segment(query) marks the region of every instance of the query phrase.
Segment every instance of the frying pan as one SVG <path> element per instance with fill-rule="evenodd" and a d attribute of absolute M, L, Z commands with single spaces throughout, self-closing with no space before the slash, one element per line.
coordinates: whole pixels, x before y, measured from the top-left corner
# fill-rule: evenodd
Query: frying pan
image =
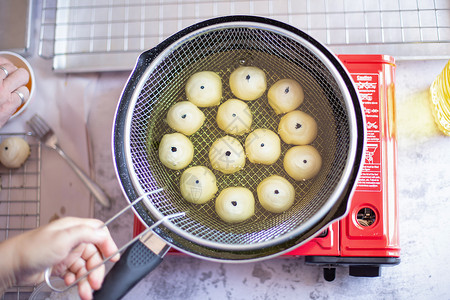
<path fill-rule="evenodd" d="M 191 26 L 175 34 L 141 55 L 124 89 L 117 107 L 113 130 L 113 154 L 116 172 L 124 193 L 139 220 L 152 230 L 145 232 L 146 241 L 135 241 L 106 276 L 102 289 L 94 293 L 95 299 L 118 299 L 161 262 L 162 257 L 170 247 L 200 258 L 223 262 L 246 262 L 269 258 L 281 254 L 310 240 L 327 225 L 345 216 L 364 153 L 364 119 L 360 101 L 350 76 L 336 57 L 321 44 L 300 30 L 275 20 L 252 16 L 228 16 L 208 20 Z M 283 168 L 282 159 L 269 167 L 248 163 L 244 169 L 229 176 L 214 170 L 220 190 L 230 186 L 245 186 L 255 193 L 255 187 L 263 179 L 276 173 L 290 180 L 296 191 L 295 204 L 284 213 L 276 214 L 265 211 L 257 202 L 255 214 L 248 222 L 229 224 L 220 220 L 214 212 L 214 200 L 204 205 L 190 204 L 182 198 L 179 189 L 179 181 L 182 171 L 169 170 L 158 159 L 158 145 L 163 135 L 174 131 L 164 122 L 168 108 L 178 101 L 185 100 L 184 86 L 189 76 L 200 71 L 213 71 L 221 76 L 223 84 L 223 101 L 234 97 L 227 84 L 230 73 L 241 65 L 257 66 L 265 71 L 269 87 L 282 77 L 296 79 L 304 89 L 305 99 L 300 108 L 314 117 L 318 124 L 318 136 L 312 144 L 320 153 L 323 161 L 321 171 L 314 179 L 298 182 L 291 180 Z M 195 154 L 190 166 L 203 165 L 211 168 L 208 158 L 209 147 L 217 138 L 227 135 L 215 125 L 216 107 L 202 109 L 206 117 L 205 123 L 198 132 L 189 137 L 194 146 Z M 262 98 L 248 103 L 253 115 L 252 129 L 267 128 L 276 132 L 281 116 L 275 114 L 268 104 L 266 92 Z M 291 145 L 282 144 L 282 158 Z M 245 136 L 237 138 L 243 143 Z"/>

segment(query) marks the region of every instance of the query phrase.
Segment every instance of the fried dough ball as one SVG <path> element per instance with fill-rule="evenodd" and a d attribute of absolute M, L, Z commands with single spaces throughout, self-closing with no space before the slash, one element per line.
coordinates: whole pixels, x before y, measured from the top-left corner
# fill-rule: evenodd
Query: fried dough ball
<path fill-rule="evenodd" d="M 282 177 L 277 175 L 273 175 L 266 178 L 258 185 L 257 189 L 257 193 L 258 199 L 261 205 L 267 210 L 274 213 L 280 213 L 285 211 L 293 205 L 295 197 L 295 190 L 293 186 L 289 181 Z"/>
<path fill-rule="evenodd" d="M 3 140 L 0 145 L 0 161 L 5 167 L 10 168 L 17 168 L 21 167 L 30 155 L 30 147 L 27 141 L 20 137 L 10 137 Z"/>
<path fill-rule="evenodd" d="M 218 125 L 220 129 L 224 130 L 227 134 L 240 135 L 249 132 L 252 124 L 252 115 L 250 110 L 247 104 L 240 100 L 234 99 L 230 99 L 225 102 L 219 106 L 216 119 Z"/>
<path fill-rule="evenodd" d="M 309 145 L 305 145 L 303 146 L 295 146 L 289 149 L 286 153 L 283 162 L 284 168 L 290 177 L 297 181 L 307 180 L 312 178 L 317 175 L 321 168 L 322 164 L 322 159 L 319 153 L 313 146 Z"/>
<path fill-rule="evenodd" d="M 288 113 L 281 118 L 278 128 L 278 132 L 281 138 L 284 142 L 288 144 L 299 145 L 303 145 L 310 144 L 317 136 L 317 124 L 315 120 L 308 114 L 299 110 L 295 110 Z"/>
<path fill-rule="evenodd" d="M 174 170 L 179 170 L 185 168 L 192 161 L 194 153 L 194 148 L 192 142 L 184 135 L 180 133 L 174 133 L 170 134 L 165 134 L 161 140 L 159 147 L 159 158 L 162 163 L 167 167 Z"/>
<path fill-rule="evenodd" d="M 166 120 L 169 126 L 173 129 L 188 136 L 194 134 L 203 124 L 205 120 L 205 116 L 203 112 L 195 105 L 189 101 L 181 101 L 171 106 L 167 114 Z"/>
<path fill-rule="evenodd" d="M 215 202 L 215 209 L 220 218 L 224 221 L 230 223 L 238 223 L 244 221 L 248 219 L 254 215 L 255 206 L 255 202 L 254 197 L 251 191 L 246 188 L 242 187 L 230 187 L 221 191 Z"/>
<path fill-rule="evenodd" d="M 215 106 L 219 104 L 222 96 L 222 84 L 220 76 L 216 73 L 211 71 L 202 71 L 194 74 L 189 78 L 186 84 L 185 88 L 187 99 L 199 107 L 208 107 Z"/>
<path fill-rule="evenodd" d="M 236 69 L 231 73 L 229 81 L 230 87 L 232 92 L 236 97 L 240 99 L 249 101 L 258 99 L 263 95 L 267 88 L 266 76 L 263 70 L 256 67 L 247 66 L 243 66 Z"/>
<path fill-rule="evenodd" d="M 280 156 L 281 152 L 281 148 L 280 139 L 277 134 L 270 130 L 266 129 L 256 129 L 248 135 L 245 141 L 245 146 L 246 154 L 250 162 L 255 163 L 268 165 L 272 164 L 276 162 Z"/>
<path fill-rule="evenodd" d="M 209 158 L 213 169 L 220 171 L 225 174 L 231 174 L 236 172 L 242 169 L 245 165 L 245 154 L 244 150 L 242 146 L 238 140 L 230 136 L 225 136 L 215 141 L 212 145 L 209 152 Z"/>
<path fill-rule="evenodd" d="M 295 109 L 303 103 L 304 99 L 304 94 L 303 89 L 300 84 L 296 81 L 292 79 L 281 79 L 271 86 L 268 92 L 268 100 L 269 104 L 274 110 L 278 114 L 286 113 Z"/>
<path fill-rule="evenodd" d="M 218 190 L 216 178 L 212 171 L 206 167 L 202 166 L 195 166 L 187 169 L 182 173 L 180 181 L 180 189 L 182 196 L 185 200 L 194 204 L 203 204 L 207 202 L 215 195 Z"/>

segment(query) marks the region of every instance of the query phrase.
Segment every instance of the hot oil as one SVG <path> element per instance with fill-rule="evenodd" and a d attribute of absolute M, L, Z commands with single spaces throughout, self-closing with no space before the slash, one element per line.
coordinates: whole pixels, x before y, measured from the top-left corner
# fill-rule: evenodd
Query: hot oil
<path fill-rule="evenodd" d="M 170 205 L 177 206 L 176 210 L 186 212 L 188 216 L 195 219 L 196 225 L 201 224 L 209 230 L 214 229 L 220 232 L 231 232 L 236 235 L 273 228 L 289 219 L 293 227 L 308 219 L 310 211 L 310 206 L 315 207 L 323 205 L 323 203 L 313 203 L 323 184 L 327 180 L 326 176 L 332 166 L 336 145 L 336 130 L 333 113 L 323 90 L 315 79 L 305 71 L 284 59 L 261 53 L 257 56 L 248 56 L 248 52 L 235 50 L 232 54 L 216 53 L 205 59 L 193 63 L 173 80 L 179 84 L 163 93 L 163 101 L 159 101 L 159 108 L 157 114 L 153 114 L 149 131 L 149 140 L 152 145 L 150 154 L 152 163 L 156 169 L 155 175 L 162 186 L 170 190 L 170 194 L 174 197 Z M 174 132 L 166 123 L 165 118 L 168 108 L 178 101 L 187 100 L 184 91 L 184 84 L 189 76 L 198 71 L 213 71 L 219 74 L 222 79 L 223 89 L 222 103 L 231 98 L 236 98 L 231 92 L 228 82 L 231 71 L 242 65 L 250 65 L 258 67 L 265 71 L 267 78 L 267 90 L 261 98 L 253 101 L 246 101 L 252 111 L 253 119 L 251 131 L 258 128 L 265 128 L 276 132 L 281 116 L 276 114 L 268 104 L 267 95 L 268 88 L 281 78 L 291 78 L 296 80 L 304 87 L 305 97 L 304 103 L 298 108 L 312 116 L 318 123 L 318 136 L 312 144 L 321 153 L 323 161 L 322 170 L 314 179 L 298 182 L 290 178 L 284 170 L 283 165 L 283 159 L 285 152 L 293 145 L 288 145 L 283 142 L 281 155 L 277 162 L 269 166 L 250 163 L 247 159 L 244 169 L 233 174 L 227 175 L 212 169 L 208 156 L 210 145 L 217 139 L 228 134 L 218 128 L 216 123 L 217 107 L 201 108 L 206 117 L 206 121 L 199 131 L 189 137 L 194 146 L 195 152 L 194 159 L 188 167 L 200 165 L 210 168 L 216 176 L 219 190 L 216 196 L 224 189 L 231 186 L 242 186 L 251 190 L 254 194 L 256 205 L 255 216 L 245 222 L 230 225 L 220 220 L 215 212 L 214 199 L 203 205 L 193 205 L 183 199 L 179 191 L 179 183 L 181 174 L 185 169 L 178 171 L 171 170 L 165 167 L 159 162 L 157 145 L 163 135 Z M 296 199 L 293 207 L 281 214 L 275 214 L 264 210 L 257 200 L 256 187 L 264 178 L 276 174 L 289 180 L 296 189 Z M 243 146 L 247 134 L 240 136 L 235 136 Z"/>

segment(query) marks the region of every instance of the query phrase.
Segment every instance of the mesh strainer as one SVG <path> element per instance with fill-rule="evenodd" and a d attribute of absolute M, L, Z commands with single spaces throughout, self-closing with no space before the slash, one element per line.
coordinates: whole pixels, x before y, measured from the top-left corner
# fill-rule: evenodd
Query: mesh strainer
<path fill-rule="evenodd" d="M 264 18 L 245 16 L 233 16 L 209 20 L 192 26 L 174 35 L 153 49 L 142 54 L 125 88 L 117 110 L 114 128 L 113 149 L 117 173 L 127 198 L 131 201 L 156 189 L 163 188 L 162 192 L 148 196 L 144 202 L 133 207 L 143 223 L 149 226 L 166 217 L 184 212 L 184 217 L 174 218 L 158 227 L 155 232 L 173 247 L 197 256 L 218 260 L 241 261 L 267 257 L 283 252 L 310 239 L 322 228 L 345 214 L 348 200 L 358 173 L 364 148 L 364 126 L 361 106 L 351 79 L 339 61 L 323 46 L 301 31 L 279 22 Z M 320 172 L 313 180 L 298 182 L 292 181 L 283 169 L 282 160 L 270 166 L 265 166 L 248 163 L 244 169 L 232 175 L 215 172 L 220 190 L 230 186 L 245 186 L 256 194 L 256 187 L 260 181 L 273 174 L 278 174 L 290 180 L 296 191 L 296 202 L 286 213 L 276 214 L 267 212 L 257 203 L 255 216 L 247 222 L 236 224 L 227 224 L 219 219 L 214 210 L 214 200 L 202 206 L 190 204 L 182 198 L 179 189 L 180 171 L 169 170 L 158 159 L 158 145 L 164 134 L 173 132 L 165 121 L 168 108 L 175 103 L 186 99 L 184 88 L 187 79 L 196 72 L 208 70 L 218 73 L 223 81 L 223 101 L 234 97 L 229 89 L 228 80 L 230 73 L 242 64 L 259 67 L 266 73 L 268 86 L 283 78 L 293 78 L 302 85 L 306 97 L 300 108 L 314 117 L 318 124 L 318 136 L 312 145 L 321 153 L 323 164 Z M 206 122 L 199 131 L 190 137 L 195 149 L 194 159 L 190 166 L 203 165 L 211 168 L 208 156 L 209 147 L 217 138 L 227 135 L 214 123 L 218 107 L 202 109 L 206 116 Z M 247 102 L 253 115 L 252 129 L 267 128 L 276 131 L 281 116 L 275 114 L 269 105 L 266 92 L 260 100 Z M 281 158 L 290 146 L 283 143 Z M 237 138 L 243 143 L 245 136 Z"/>

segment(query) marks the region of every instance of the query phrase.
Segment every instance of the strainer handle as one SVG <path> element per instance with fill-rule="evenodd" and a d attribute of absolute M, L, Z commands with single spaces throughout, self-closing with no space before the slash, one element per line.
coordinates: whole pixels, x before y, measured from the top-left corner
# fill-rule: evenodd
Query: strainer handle
<path fill-rule="evenodd" d="M 170 247 L 164 242 L 160 243 L 154 238 L 158 238 L 152 233 L 148 240 L 154 240 L 149 244 L 145 243 L 140 240 L 133 243 L 122 255 L 120 260 L 114 265 L 105 278 L 101 288 L 94 292 L 94 300 L 111 300 L 120 299 L 140 281 L 144 277 L 158 266 L 162 261 L 162 257 L 166 254 Z M 155 249 L 155 247 L 160 247 L 159 249 Z"/>

